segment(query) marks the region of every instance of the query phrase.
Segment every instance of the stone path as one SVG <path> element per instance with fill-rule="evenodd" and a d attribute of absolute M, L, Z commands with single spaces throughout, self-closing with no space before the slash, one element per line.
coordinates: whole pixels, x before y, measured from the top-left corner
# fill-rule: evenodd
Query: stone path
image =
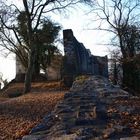
<path fill-rule="evenodd" d="M 93 76 L 83 81 L 76 81 L 71 88 L 70 92 L 66 93 L 63 101 L 56 105 L 54 111 L 47 115 L 39 125 L 32 129 L 30 135 L 23 137 L 23 140 L 102 140 L 106 139 L 111 140 L 138 140 L 139 138 L 135 136 L 131 129 L 127 126 L 119 124 L 120 118 L 121 120 L 120 112 L 125 112 L 134 113 L 135 108 L 123 106 L 119 105 L 115 107 L 116 111 L 112 107 L 115 100 L 120 98 L 125 99 L 131 98 L 129 94 L 117 87 L 113 87 L 108 81 L 107 79 L 97 76 Z"/>

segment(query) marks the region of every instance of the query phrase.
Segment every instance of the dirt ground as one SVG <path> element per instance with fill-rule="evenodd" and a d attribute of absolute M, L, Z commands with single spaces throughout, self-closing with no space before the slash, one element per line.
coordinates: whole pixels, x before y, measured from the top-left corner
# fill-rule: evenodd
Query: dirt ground
<path fill-rule="evenodd" d="M 62 100 L 66 91 L 65 89 L 61 89 L 59 83 L 57 82 L 53 82 L 51 83 L 33 83 L 33 87 L 31 93 L 29 93 L 25 95 L 21 95 L 21 94 L 23 90 L 23 83 L 11 84 L 7 89 L 0 93 L 0 140 L 14 140 L 19 139 L 24 135 L 28 134 L 33 127 L 40 122 L 45 115 L 50 112 L 59 101 Z"/>

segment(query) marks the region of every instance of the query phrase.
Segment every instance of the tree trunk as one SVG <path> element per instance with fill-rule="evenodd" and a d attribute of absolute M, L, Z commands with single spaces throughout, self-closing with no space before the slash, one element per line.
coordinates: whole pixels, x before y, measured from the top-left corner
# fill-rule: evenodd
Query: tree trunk
<path fill-rule="evenodd" d="M 29 58 L 27 71 L 25 77 L 25 82 L 24 93 L 26 93 L 30 92 L 31 88 L 31 85 L 32 75 L 34 67 L 35 53 L 35 48 L 34 44 L 35 45 L 33 33 L 32 24 L 31 13 L 30 13 L 27 0 L 23 0 L 23 3 L 24 7 L 27 17 L 27 30 L 28 42 L 30 50 L 29 54 Z"/>
<path fill-rule="evenodd" d="M 37 59 L 36 58 L 34 65 L 33 75 L 38 76 L 40 73 L 40 65 Z"/>
<path fill-rule="evenodd" d="M 25 82 L 24 93 L 26 93 L 30 92 L 31 88 L 31 84 L 33 72 L 34 66 L 35 57 L 35 53 L 34 49 L 31 49 L 31 52 L 29 58 L 29 62 L 27 71 L 25 77 Z"/>
<path fill-rule="evenodd" d="M 122 79 L 123 83 L 124 88 L 127 84 L 128 79 L 127 74 L 127 67 L 126 62 L 124 62 L 122 63 L 123 75 L 123 81 Z"/>
<path fill-rule="evenodd" d="M 123 36 L 119 35 L 119 39 L 120 47 L 123 58 L 124 59 L 128 58 L 127 57 L 126 51 L 123 45 L 122 41 L 122 37 Z"/>
<path fill-rule="evenodd" d="M 38 77 L 38 76 L 40 73 L 40 68 L 39 55 L 40 55 L 39 50 L 39 46 L 36 46 L 35 56 L 34 65 L 33 75 L 36 76 L 34 78 Z"/>
<path fill-rule="evenodd" d="M 114 66 L 113 77 L 114 77 L 113 82 L 114 85 L 117 85 L 118 79 L 118 75 L 116 62 L 114 62 Z"/>

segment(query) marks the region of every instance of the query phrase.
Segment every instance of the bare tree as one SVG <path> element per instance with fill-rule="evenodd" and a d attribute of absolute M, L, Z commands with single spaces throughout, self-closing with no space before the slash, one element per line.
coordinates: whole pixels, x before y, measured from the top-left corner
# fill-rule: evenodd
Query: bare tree
<path fill-rule="evenodd" d="M 1 1 L 0 7 L 1 9 L 0 20 L 1 28 L 0 26 L 1 38 L 1 46 L 2 46 L 9 50 L 14 52 L 17 48 L 17 46 L 25 46 L 24 41 L 19 36 L 17 30 L 17 15 L 23 11 L 25 11 L 25 15 L 27 20 L 27 38 L 28 38 L 27 42 L 28 46 L 26 49 L 30 48 L 28 56 L 29 57 L 28 68 L 26 73 L 25 82 L 25 86 L 24 93 L 26 93 L 30 91 L 31 89 L 31 84 L 32 74 L 34 67 L 34 63 L 37 51 L 36 52 L 37 45 L 35 42 L 35 37 L 34 35 L 42 22 L 47 16 L 47 13 L 53 12 L 57 10 L 58 11 L 60 11 L 66 9 L 67 7 L 74 6 L 78 3 L 81 2 L 88 3 L 92 1 L 88 0 L 22 0 L 22 7 L 20 10 L 13 1 L 13 3 L 9 5 L 6 4 Z"/>
<path fill-rule="evenodd" d="M 111 44 L 112 45 L 120 48 L 122 54 L 124 59 L 128 56 L 127 55 L 125 47 L 123 43 L 124 35 L 124 31 L 129 28 L 127 27 L 129 26 L 138 24 L 140 20 L 140 1 L 138 0 L 102 0 L 96 3 L 96 8 L 89 12 L 90 13 L 94 14 L 96 18 L 92 21 L 98 21 L 99 23 L 99 27 L 96 29 L 104 31 L 106 31 L 114 34 Z"/>
<path fill-rule="evenodd" d="M 135 25 L 128 25 L 124 28 L 123 29 L 122 38 L 122 42 L 124 49 L 125 50 L 127 59 L 133 58 L 135 55 L 139 53 L 140 49 L 140 27 Z"/>
<path fill-rule="evenodd" d="M 121 57 L 122 59 L 120 52 L 120 50 L 118 49 L 114 49 L 116 50 L 109 50 L 110 54 L 110 59 L 109 60 L 110 66 L 109 64 L 110 68 L 109 66 L 110 79 L 112 83 L 113 82 L 114 85 L 118 84 L 121 85 L 122 79 L 121 63 Z"/>
<path fill-rule="evenodd" d="M 140 1 L 138 0 L 101 0 L 97 2 L 96 3 L 96 8 L 89 12 L 90 15 L 90 13 L 94 14 L 95 19 L 92 21 L 97 21 L 99 22 L 99 26 L 95 29 L 98 30 L 105 31 L 113 35 L 112 36 L 110 43 L 107 44 L 119 48 L 122 55 L 122 57 L 121 61 L 118 62 L 122 64 L 123 76 L 122 75 L 124 85 L 127 78 L 126 74 L 127 76 L 128 66 L 126 70 L 126 67 L 125 62 L 130 56 L 134 56 L 135 52 L 138 48 L 140 43 L 139 29 L 140 15 Z M 117 74 L 116 67 L 116 61 L 115 59 L 114 66 L 114 76 L 115 78 Z"/>

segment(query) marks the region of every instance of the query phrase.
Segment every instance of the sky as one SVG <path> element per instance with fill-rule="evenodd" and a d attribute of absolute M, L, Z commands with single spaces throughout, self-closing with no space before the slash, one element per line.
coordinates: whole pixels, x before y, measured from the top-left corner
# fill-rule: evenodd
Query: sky
<path fill-rule="evenodd" d="M 101 31 L 95 30 L 89 30 L 89 24 L 92 24 L 91 17 L 90 17 L 84 13 L 81 9 L 73 9 L 73 12 L 66 16 L 62 15 L 63 16 L 52 14 L 51 16 L 53 20 L 61 24 L 64 30 L 65 29 L 72 29 L 75 37 L 76 37 L 78 41 L 83 43 L 86 48 L 91 50 L 91 53 L 94 55 L 104 56 L 109 54 L 108 49 L 107 47 L 103 45 L 98 45 L 104 43 L 108 36 L 107 34 Z M 12 56 L 5 58 L 1 56 L 0 57 L 0 75 L 3 74 L 3 79 L 7 79 L 8 81 L 12 80 L 15 76 L 15 60 L 14 56 Z M 96 26 L 99 23 L 92 23 L 94 24 L 92 27 Z M 62 37 L 62 30 L 60 33 Z M 60 48 L 63 50 L 63 47 Z M 94 18 L 93 16 L 92 18 Z"/>
<path fill-rule="evenodd" d="M 0 76 L 3 76 L 4 81 L 6 78 L 8 81 L 12 80 L 15 76 L 15 60 L 14 56 L 10 56 L 7 58 L 6 58 L 2 56 L 0 56 Z"/>

